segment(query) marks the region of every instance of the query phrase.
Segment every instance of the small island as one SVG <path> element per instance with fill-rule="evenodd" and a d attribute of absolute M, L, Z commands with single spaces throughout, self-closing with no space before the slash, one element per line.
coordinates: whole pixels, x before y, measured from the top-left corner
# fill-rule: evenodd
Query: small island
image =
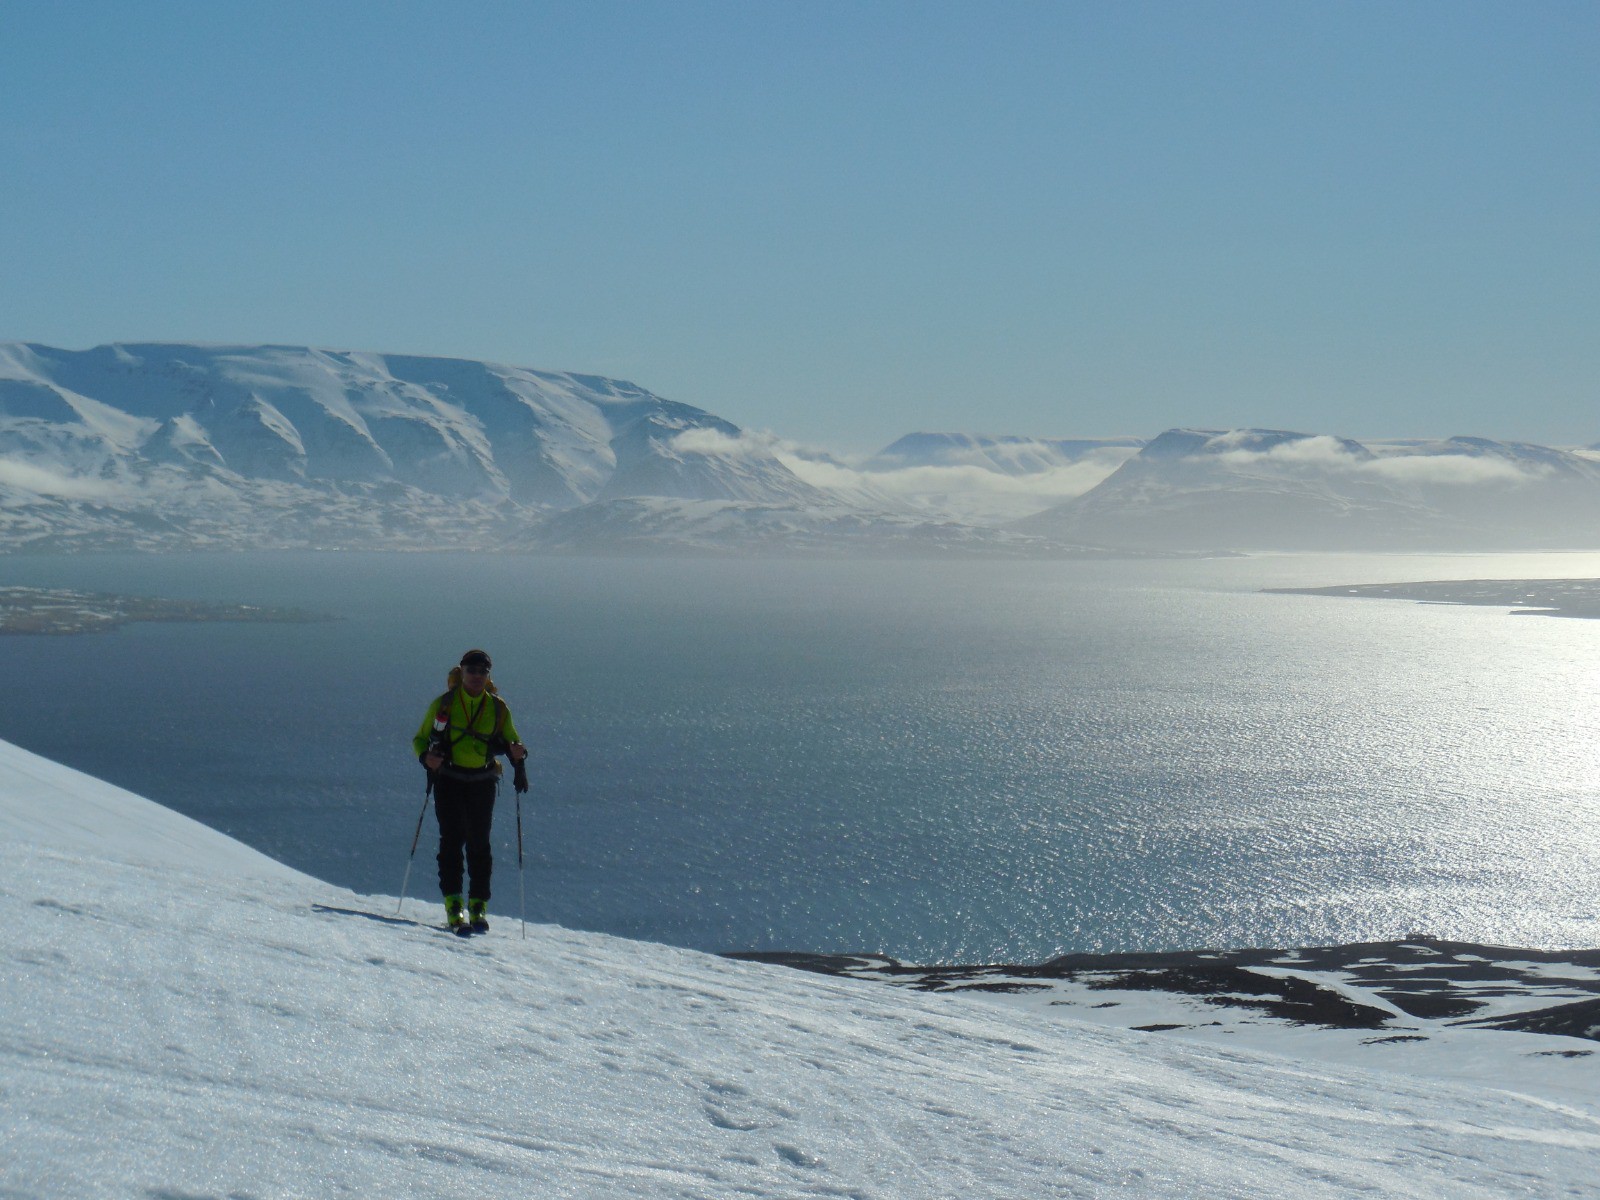
<path fill-rule="evenodd" d="M 0 634 L 31 634 L 64 635 L 108 631 L 130 622 L 240 622 L 305 623 L 325 621 L 335 618 L 294 608 L 143 597 L 32 587 L 0 587 Z"/>
<path fill-rule="evenodd" d="M 1591 619 L 1600 618 L 1600 579 L 1544 579 L 1540 580 L 1462 580 L 1353 585 L 1310 588 L 1271 588 L 1262 590 L 1269 593 L 1411 600 L 1424 603 L 1508 607 L 1513 615 L 1543 615 Z"/>

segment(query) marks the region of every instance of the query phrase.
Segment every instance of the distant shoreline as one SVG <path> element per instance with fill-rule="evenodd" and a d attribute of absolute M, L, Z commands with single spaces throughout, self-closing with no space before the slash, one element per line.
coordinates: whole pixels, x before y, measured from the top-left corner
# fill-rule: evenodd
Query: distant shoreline
<path fill-rule="evenodd" d="M 110 631 L 132 622 L 241 623 L 311 623 L 334 620 L 332 616 L 292 608 L 130 596 L 63 589 L 23 587 L 0 587 L 0 635 L 40 635 L 61 636 Z"/>
<path fill-rule="evenodd" d="M 1422 603 L 1506 607 L 1511 610 L 1510 615 L 1543 615 L 1585 619 L 1600 619 L 1600 579 L 1543 579 L 1539 580 L 1458 580 L 1352 585 L 1309 588 L 1266 588 L 1263 593 L 1410 600 Z"/>

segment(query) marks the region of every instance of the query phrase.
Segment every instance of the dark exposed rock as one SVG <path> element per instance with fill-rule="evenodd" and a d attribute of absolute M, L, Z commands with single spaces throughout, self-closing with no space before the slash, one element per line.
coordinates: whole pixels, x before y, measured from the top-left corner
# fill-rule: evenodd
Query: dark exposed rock
<path fill-rule="evenodd" d="M 1051 1005 L 1113 1008 L 1119 1001 L 1086 1002 L 1072 997 L 1109 991 L 1160 993 L 1303 1026 L 1396 1031 L 1368 1043 L 1428 1040 L 1424 1034 L 1397 1022 L 1396 1012 L 1417 1020 L 1549 1034 L 1600 1041 L 1600 949 L 1554 951 L 1489 946 L 1417 936 L 1395 941 L 1323 947 L 1063 955 L 1039 964 L 909 966 L 880 955 L 752 953 L 729 956 L 848 977 L 877 980 L 939 993 L 1022 993 L 1067 988 Z M 1472 1018 L 1492 1002 L 1497 1015 Z M 1359 1002 L 1363 994 L 1374 998 L 1372 1005 Z"/>
<path fill-rule="evenodd" d="M 1600 998 L 1596 998 L 1509 1016 L 1472 1022 L 1486 1028 L 1552 1034 L 1600 1041 Z"/>

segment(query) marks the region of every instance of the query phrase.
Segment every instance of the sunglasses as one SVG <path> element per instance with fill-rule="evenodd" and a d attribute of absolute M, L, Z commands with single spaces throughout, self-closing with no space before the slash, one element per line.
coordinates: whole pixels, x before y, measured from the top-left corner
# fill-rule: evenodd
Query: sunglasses
<path fill-rule="evenodd" d="M 463 673 L 467 675 L 488 675 L 488 668 L 481 665 L 468 665 L 462 667 Z"/>

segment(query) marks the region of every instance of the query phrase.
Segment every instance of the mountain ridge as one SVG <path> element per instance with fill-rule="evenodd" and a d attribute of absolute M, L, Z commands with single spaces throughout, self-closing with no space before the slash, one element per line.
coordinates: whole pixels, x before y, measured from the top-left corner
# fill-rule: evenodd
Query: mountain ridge
<path fill-rule="evenodd" d="M 912 432 L 854 467 L 621 379 L 456 358 L 272 344 L 112 343 L 82 351 L 0 342 L 0 553 L 122 549 L 508 549 L 566 552 L 1083 556 L 1334 550 L 1433 551 L 1585 548 L 1600 540 L 1600 453 L 1481 438 L 1366 440 L 1284 430 L 1172 428 L 1149 440 Z"/>
<path fill-rule="evenodd" d="M 533 528 L 542 516 L 596 501 L 642 495 L 806 505 L 826 498 L 724 419 L 622 380 L 458 359 L 288 346 L 115 343 L 78 352 L 25 343 L 0 343 L 0 536 L 12 549 L 132 543 L 131 547 L 311 544 L 341 546 L 498 545 Z M 694 433 L 719 435 L 740 445 L 738 456 L 705 451 L 685 440 Z"/>
<path fill-rule="evenodd" d="M 1016 530 L 1131 547 L 1257 551 L 1422 551 L 1572 549 L 1600 545 L 1600 462 L 1577 451 L 1476 437 L 1365 443 L 1329 435 L 1265 429 L 1179 429 L 1167 430 L 1084 494 L 1012 524 Z"/>

